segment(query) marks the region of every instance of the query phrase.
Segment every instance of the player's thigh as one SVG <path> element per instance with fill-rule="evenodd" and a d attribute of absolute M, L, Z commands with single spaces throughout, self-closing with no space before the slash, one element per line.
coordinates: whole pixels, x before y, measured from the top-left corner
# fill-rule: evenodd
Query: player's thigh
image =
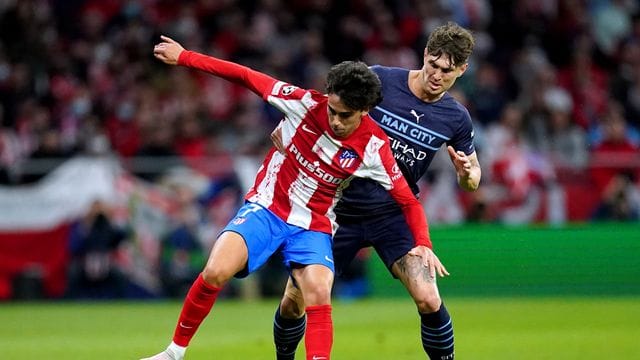
<path fill-rule="evenodd" d="M 394 277 L 398 277 L 392 270 L 393 265 L 400 259 L 406 255 L 415 245 L 415 241 L 411 232 L 402 213 L 396 213 L 378 217 L 367 224 L 367 238 L 374 248 L 377 254 Z"/>
<path fill-rule="evenodd" d="M 288 225 L 269 210 L 256 204 L 247 203 L 239 209 L 236 215 L 221 232 L 220 239 L 226 236 L 232 236 L 234 234 L 240 237 L 245 243 L 247 255 L 245 263 L 245 267 L 235 274 L 236 277 L 242 278 L 255 271 L 267 262 L 270 256 L 274 254 L 284 242 L 289 230 Z M 222 253 L 220 257 L 229 256 L 235 256 L 231 253 Z"/>
<path fill-rule="evenodd" d="M 440 299 L 439 293 L 435 277 L 430 276 L 428 268 L 424 266 L 421 257 L 407 254 L 398 259 L 393 265 L 392 268 L 393 275 L 398 278 L 405 287 L 422 312 L 428 312 L 439 307 Z"/>
<path fill-rule="evenodd" d="M 215 242 L 203 271 L 203 275 L 209 284 L 220 286 L 224 285 L 227 281 L 246 266 L 248 255 L 248 250 L 245 242 L 243 238 L 240 234 L 228 231 L 221 234 Z"/>

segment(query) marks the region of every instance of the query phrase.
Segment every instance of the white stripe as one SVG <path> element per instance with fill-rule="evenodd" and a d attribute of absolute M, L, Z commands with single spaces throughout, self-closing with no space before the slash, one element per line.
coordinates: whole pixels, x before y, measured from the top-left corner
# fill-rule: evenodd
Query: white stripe
<path fill-rule="evenodd" d="M 314 145 L 312 149 L 314 153 L 318 154 L 322 161 L 328 164 L 331 164 L 334 157 L 341 147 L 342 143 L 326 135 L 326 133 L 320 136 Z"/>
<path fill-rule="evenodd" d="M 271 95 L 275 95 L 274 96 L 279 94 L 280 90 L 286 83 L 281 81 L 277 81 L 274 85 L 271 92 Z"/>
<path fill-rule="evenodd" d="M 249 198 L 248 201 L 255 202 L 265 207 L 269 207 L 273 203 L 274 191 L 277 179 L 277 175 L 282 164 L 285 158 L 281 153 L 275 152 L 267 165 L 265 176 L 260 183 L 256 184 L 256 194 Z"/>
<path fill-rule="evenodd" d="M 379 149 L 385 144 L 383 140 L 374 136 L 372 136 L 366 147 L 362 163 L 354 173 L 355 177 L 369 178 L 377 182 L 387 190 L 392 189 L 392 180 L 386 170 L 380 157 Z"/>
<path fill-rule="evenodd" d="M 299 169 L 298 177 L 293 181 L 289 189 L 289 197 L 291 204 L 291 210 L 287 220 L 288 223 L 308 229 L 310 226 L 312 218 L 310 210 L 307 205 L 318 187 L 318 182 Z"/>
<path fill-rule="evenodd" d="M 266 99 L 271 105 L 275 107 L 284 114 L 286 119 L 291 122 L 296 129 L 300 124 L 302 120 L 307 114 L 309 109 L 317 103 L 311 99 L 311 93 L 306 93 L 302 99 L 285 99 L 275 96 L 270 96 Z"/>
<path fill-rule="evenodd" d="M 352 177 L 350 177 L 341 183 L 332 202 L 332 204 L 325 215 L 330 221 L 332 230 L 332 235 L 336 235 L 335 234 L 338 228 L 338 225 L 336 221 L 336 215 L 333 210 L 339 201 L 342 196 L 342 191 L 347 185 Z"/>

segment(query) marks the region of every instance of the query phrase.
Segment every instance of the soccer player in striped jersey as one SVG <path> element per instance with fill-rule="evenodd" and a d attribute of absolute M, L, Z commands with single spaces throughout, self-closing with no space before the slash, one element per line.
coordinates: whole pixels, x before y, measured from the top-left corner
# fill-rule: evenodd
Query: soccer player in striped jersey
<path fill-rule="evenodd" d="M 429 38 L 424 53 L 424 65 L 420 70 L 414 70 L 377 66 L 371 68 L 381 79 L 383 98 L 381 103 L 371 110 L 370 115 L 387 134 L 397 162 L 414 192 L 418 192 L 417 180 L 424 175 L 438 148 L 445 145 L 457 174 L 458 183 L 463 190 L 473 191 L 479 186 L 481 171 L 473 143 L 473 129 L 468 111 L 447 92 L 468 67 L 468 59 L 473 49 L 474 39 L 470 32 L 453 22 L 436 28 Z M 400 280 L 416 303 L 421 322 L 421 337 L 424 350 L 431 360 L 454 359 L 453 325 L 449 314 L 439 295 L 433 266 L 423 267 L 424 262 L 430 262 L 431 249 L 415 242 L 398 207 L 381 186 L 367 179 L 355 179 L 335 209 L 339 226 L 333 244 L 336 272 L 339 276 L 361 248 L 372 246 L 395 278 Z M 298 343 L 304 334 L 304 298 L 290 280 L 279 308 L 275 314 L 273 332 L 278 360 L 293 360 Z M 279 129 L 271 134 L 275 144 L 281 150 Z"/>
<path fill-rule="evenodd" d="M 254 184 L 245 197 L 246 202 L 217 238 L 205 267 L 188 292 L 174 332 L 173 338 L 166 350 L 150 358 L 156 360 L 179 360 L 183 358 L 188 344 L 211 309 L 222 287 L 233 277 L 243 277 L 261 267 L 273 253 L 281 252 L 284 262 L 305 301 L 306 325 L 305 347 L 307 359 L 329 359 L 333 340 L 333 328 L 331 314 L 331 289 L 333 282 L 334 261 L 331 248 L 333 235 L 337 227 L 333 209 L 347 186 L 355 178 L 369 178 L 385 189 L 399 206 L 416 244 L 427 248 L 431 247 L 427 224 L 423 209 L 404 178 L 394 158 L 386 135 L 367 114 L 381 99 L 379 78 L 362 62 L 344 62 L 332 67 L 327 76 L 327 94 L 299 88 L 238 64 L 186 50 L 175 41 L 165 36 L 154 48 L 154 55 L 165 63 L 199 69 L 247 87 L 282 112 L 285 119 L 281 125 L 285 155 L 272 148 L 258 171 Z M 428 259 L 442 276 L 447 271 L 434 254 Z"/>

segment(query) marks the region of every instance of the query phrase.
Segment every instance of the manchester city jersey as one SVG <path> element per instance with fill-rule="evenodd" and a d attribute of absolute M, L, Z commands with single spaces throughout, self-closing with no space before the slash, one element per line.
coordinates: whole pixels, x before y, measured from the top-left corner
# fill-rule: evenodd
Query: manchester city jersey
<path fill-rule="evenodd" d="M 417 181 L 424 175 L 438 149 L 444 145 L 451 145 L 457 151 L 462 151 L 468 155 L 475 151 L 473 143 L 473 129 L 470 116 L 466 108 L 447 93 L 438 101 L 431 103 L 424 102 L 411 92 L 408 85 L 409 70 L 404 69 L 379 66 L 370 67 L 381 78 L 383 101 L 369 114 L 387 134 L 396 160 L 414 193 L 418 193 Z M 348 217 L 383 214 L 399 211 L 397 206 L 386 190 L 374 182 L 366 179 L 354 179 L 348 188 L 344 190 L 342 199 L 335 210 L 338 215 Z"/>

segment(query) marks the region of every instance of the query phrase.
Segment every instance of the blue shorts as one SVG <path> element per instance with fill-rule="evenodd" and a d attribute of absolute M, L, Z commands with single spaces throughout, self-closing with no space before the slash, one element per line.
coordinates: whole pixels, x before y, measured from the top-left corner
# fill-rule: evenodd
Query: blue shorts
<path fill-rule="evenodd" d="M 359 250 L 368 247 L 373 247 L 390 272 L 393 264 L 412 249 L 415 245 L 413 236 L 402 212 L 391 214 L 355 220 L 337 218 L 339 227 L 333 239 L 333 250 L 337 275 L 340 276 L 347 268 Z"/>
<path fill-rule="evenodd" d="M 232 231 L 242 236 L 248 248 L 248 263 L 246 268 L 234 276 L 240 278 L 245 277 L 260 268 L 274 253 L 278 252 L 282 255 L 284 265 L 290 270 L 294 267 L 301 265 L 321 264 L 334 271 L 333 257 L 331 248 L 332 244 L 331 234 L 304 229 L 298 226 L 288 224 L 269 210 L 257 204 L 248 202 L 239 209 L 236 215 L 221 232 Z"/>

